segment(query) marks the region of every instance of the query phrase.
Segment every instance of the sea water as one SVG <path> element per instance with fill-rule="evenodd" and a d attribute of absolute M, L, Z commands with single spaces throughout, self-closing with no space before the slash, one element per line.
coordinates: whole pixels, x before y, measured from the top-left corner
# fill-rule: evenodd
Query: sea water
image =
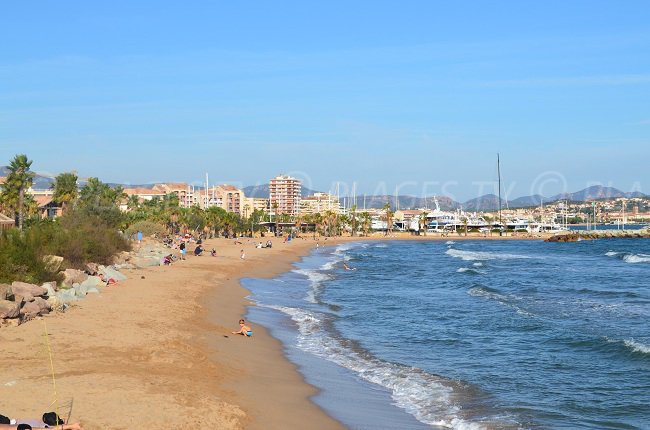
<path fill-rule="evenodd" d="M 293 271 L 271 280 L 247 279 L 243 282 L 259 305 L 250 308 L 250 320 L 270 327 L 272 334 L 282 340 L 288 357 L 297 364 L 307 380 L 321 390 L 313 401 L 351 429 L 418 429 L 435 428 L 476 429 L 650 429 L 650 241 L 646 239 L 611 239 L 568 243 L 547 243 L 539 241 L 399 241 L 349 243 L 317 249 L 296 265 Z M 355 270 L 345 270 L 343 262 Z"/>

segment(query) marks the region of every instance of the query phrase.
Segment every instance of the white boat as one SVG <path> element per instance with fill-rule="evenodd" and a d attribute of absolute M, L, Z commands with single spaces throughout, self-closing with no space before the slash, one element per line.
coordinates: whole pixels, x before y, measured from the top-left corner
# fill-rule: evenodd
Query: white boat
<path fill-rule="evenodd" d="M 436 197 L 434 197 L 435 209 L 427 214 L 427 232 L 440 232 L 447 231 L 451 228 L 462 223 L 459 217 L 456 213 L 441 210 Z"/>

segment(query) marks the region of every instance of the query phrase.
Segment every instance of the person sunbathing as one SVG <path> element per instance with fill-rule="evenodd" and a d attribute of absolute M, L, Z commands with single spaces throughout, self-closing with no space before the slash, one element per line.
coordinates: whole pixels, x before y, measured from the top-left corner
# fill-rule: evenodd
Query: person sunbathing
<path fill-rule="evenodd" d="M 60 430 L 83 430 L 82 426 L 79 423 L 65 424 L 63 420 L 54 412 L 50 412 L 43 415 L 42 419 L 19 419 L 11 420 L 7 417 L 0 415 L 0 430 L 39 430 L 52 429 L 54 428 Z"/>

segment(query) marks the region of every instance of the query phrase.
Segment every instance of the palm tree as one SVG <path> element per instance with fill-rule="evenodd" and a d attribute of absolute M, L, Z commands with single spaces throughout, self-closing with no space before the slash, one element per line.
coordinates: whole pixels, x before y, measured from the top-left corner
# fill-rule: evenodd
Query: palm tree
<path fill-rule="evenodd" d="M 356 234 L 357 226 L 357 221 L 356 214 L 357 206 L 353 205 L 351 209 L 350 219 L 349 219 L 351 227 L 351 235 L 353 238 Z"/>
<path fill-rule="evenodd" d="M 3 202 L 3 205 L 13 210 L 18 219 L 18 226 L 21 230 L 23 226 L 25 200 L 25 191 L 32 185 L 35 174 L 29 170 L 33 161 L 30 161 L 25 154 L 18 154 L 10 163 L 8 167 L 9 173 L 3 188 L 0 200 Z"/>
<path fill-rule="evenodd" d="M 392 232 L 392 220 L 393 214 L 390 209 L 390 202 L 389 204 L 388 202 L 384 204 L 383 208 L 385 211 L 387 227 L 386 231 L 386 235 L 390 235 Z"/>
<path fill-rule="evenodd" d="M 419 225 L 421 230 L 423 230 L 424 234 L 424 236 L 426 236 L 427 230 L 427 215 L 428 215 L 426 211 L 424 211 L 420 214 L 419 219 Z"/>
<path fill-rule="evenodd" d="M 367 212 L 363 212 L 361 215 L 362 225 L 362 229 L 364 236 L 368 236 L 371 226 L 372 222 L 370 214 Z"/>
<path fill-rule="evenodd" d="M 277 201 L 274 201 L 272 205 L 273 210 L 274 208 L 275 224 L 275 230 L 274 234 L 277 238 L 278 232 L 278 225 L 279 221 L 278 216 L 278 206 L 279 208 Z"/>
<path fill-rule="evenodd" d="M 55 180 L 51 187 L 53 191 L 53 200 L 56 202 L 61 204 L 62 211 L 64 214 L 68 204 L 76 200 L 78 195 L 78 186 L 77 184 L 78 178 L 76 174 L 72 172 L 62 173 L 56 176 Z"/>

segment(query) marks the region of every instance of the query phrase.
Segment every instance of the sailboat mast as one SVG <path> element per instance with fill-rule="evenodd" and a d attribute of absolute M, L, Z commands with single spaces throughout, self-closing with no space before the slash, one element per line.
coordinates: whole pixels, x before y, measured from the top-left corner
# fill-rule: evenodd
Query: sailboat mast
<path fill-rule="evenodd" d="M 497 161 L 498 183 L 498 203 L 499 215 L 500 233 L 501 235 L 503 225 L 502 221 L 501 204 L 501 185 L 500 166 L 500 162 L 499 153 L 497 153 Z"/>

